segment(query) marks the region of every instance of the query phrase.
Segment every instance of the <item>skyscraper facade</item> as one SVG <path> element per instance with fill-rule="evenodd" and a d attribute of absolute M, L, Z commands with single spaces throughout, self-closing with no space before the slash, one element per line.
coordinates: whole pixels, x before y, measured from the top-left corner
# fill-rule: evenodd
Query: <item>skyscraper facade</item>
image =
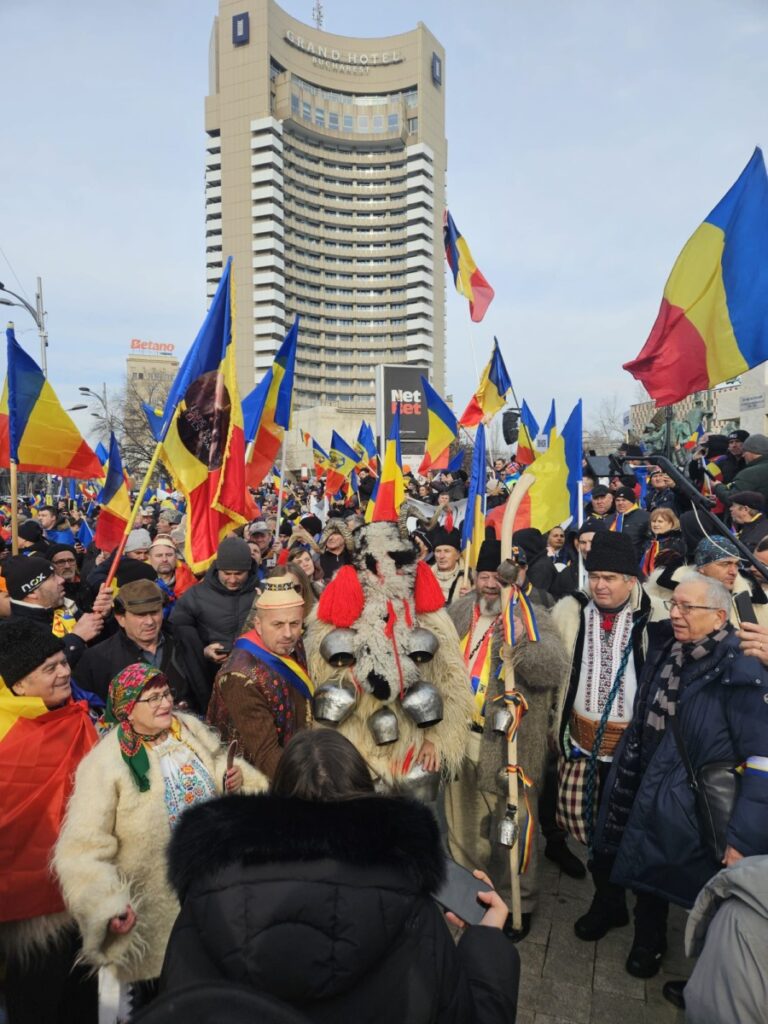
<path fill-rule="evenodd" d="M 270 0 L 221 0 L 211 37 L 209 94 L 205 102 L 207 291 L 212 295 L 228 255 L 234 258 L 238 376 L 243 395 L 262 377 L 295 314 L 302 317 L 295 394 L 296 407 L 335 406 L 341 412 L 370 412 L 374 403 L 374 374 L 377 364 L 412 362 L 428 366 L 438 390 L 445 389 L 445 284 L 442 227 L 445 200 L 444 49 L 423 24 L 401 35 L 372 39 L 335 35 L 298 22 Z"/>

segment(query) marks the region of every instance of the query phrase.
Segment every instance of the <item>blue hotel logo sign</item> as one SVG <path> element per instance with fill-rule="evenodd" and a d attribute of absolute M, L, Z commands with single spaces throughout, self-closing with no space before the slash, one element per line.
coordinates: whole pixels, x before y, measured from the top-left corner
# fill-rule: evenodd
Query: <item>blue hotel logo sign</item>
<path fill-rule="evenodd" d="M 246 45 L 249 41 L 249 13 L 245 12 L 234 16 L 232 20 L 232 41 L 234 46 Z"/>

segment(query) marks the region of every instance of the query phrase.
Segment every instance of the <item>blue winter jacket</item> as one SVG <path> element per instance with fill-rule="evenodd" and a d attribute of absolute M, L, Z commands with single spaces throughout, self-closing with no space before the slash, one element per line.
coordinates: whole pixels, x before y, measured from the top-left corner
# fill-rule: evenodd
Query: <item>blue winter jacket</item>
<path fill-rule="evenodd" d="M 639 683 L 632 723 L 625 732 L 613 763 L 598 817 L 596 849 L 617 852 L 612 882 L 651 893 L 690 908 L 703 885 L 720 869 L 702 841 L 696 816 L 694 795 L 671 731 L 668 726 L 643 772 L 640 741 L 649 701 L 655 696 L 659 672 L 673 641 L 669 622 L 649 626 L 649 653 Z M 742 654 L 737 637 L 732 632 L 709 657 L 684 664 L 677 713 L 683 737 L 694 771 L 711 762 L 745 763 L 750 756 L 768 756 L 768 673 L 756 658 Z M 727 833 L 727 842 L 745 856 L 768 854 L 768 773 L 745 773 Z"/>

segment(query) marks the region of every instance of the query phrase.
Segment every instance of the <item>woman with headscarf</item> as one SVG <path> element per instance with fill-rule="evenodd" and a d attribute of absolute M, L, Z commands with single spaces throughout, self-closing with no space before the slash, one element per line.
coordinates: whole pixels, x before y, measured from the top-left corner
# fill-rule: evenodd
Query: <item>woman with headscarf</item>
<path fill-rule="evenodd" d="M 166 878 L 165 853 L 173 829 L 186 809 L 227 792 L 257 792 L 267 787 L 266 777 L 238 758 L 230 767 L 227 752 L 218 735 L 193 716 L 175 711 L 167 677 L 160 670 L 138 662 L 122 670 L 110 684 L 105 720 L 116 725 L 80 764 L 53 861 L 67 906 L 78 924 L 83 937 L 83 960 L 93 967 L 110 966 L 121 983 L 153 982 L 159 974 L 167 941 L 179 906 Z M 152 986 L 134 986 L 134 1008 L 153 993 Z"/>

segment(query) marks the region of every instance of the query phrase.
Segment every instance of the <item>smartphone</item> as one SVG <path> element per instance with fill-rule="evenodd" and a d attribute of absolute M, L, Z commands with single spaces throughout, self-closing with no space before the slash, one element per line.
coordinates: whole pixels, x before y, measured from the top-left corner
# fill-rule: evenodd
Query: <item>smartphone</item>
<path fill-rule="evenodd" d="M 434 896 L 435 901 L 445 910 L 451 911 L 469 925 L 478 925 L 488 908 L 477 900 L 477 893 L 493 891 L 492 887 L 478 879 L 469 871 L 449 858 L 446 863 L 446 877 L 444 883 Z"/>
<path fill-rule="evenodd" d="M 757 618 L 749 594 L 746 590 L 734 595 L 733 599 L 739 619 L 743 622 L 757 623 Z"/>
<path fill-rule="evenodd" d="M 224 655 L 224 654 L 229 655 L 231 652 L 231 647 L 224 644 L 218 643 L 218 653 Z"/>

